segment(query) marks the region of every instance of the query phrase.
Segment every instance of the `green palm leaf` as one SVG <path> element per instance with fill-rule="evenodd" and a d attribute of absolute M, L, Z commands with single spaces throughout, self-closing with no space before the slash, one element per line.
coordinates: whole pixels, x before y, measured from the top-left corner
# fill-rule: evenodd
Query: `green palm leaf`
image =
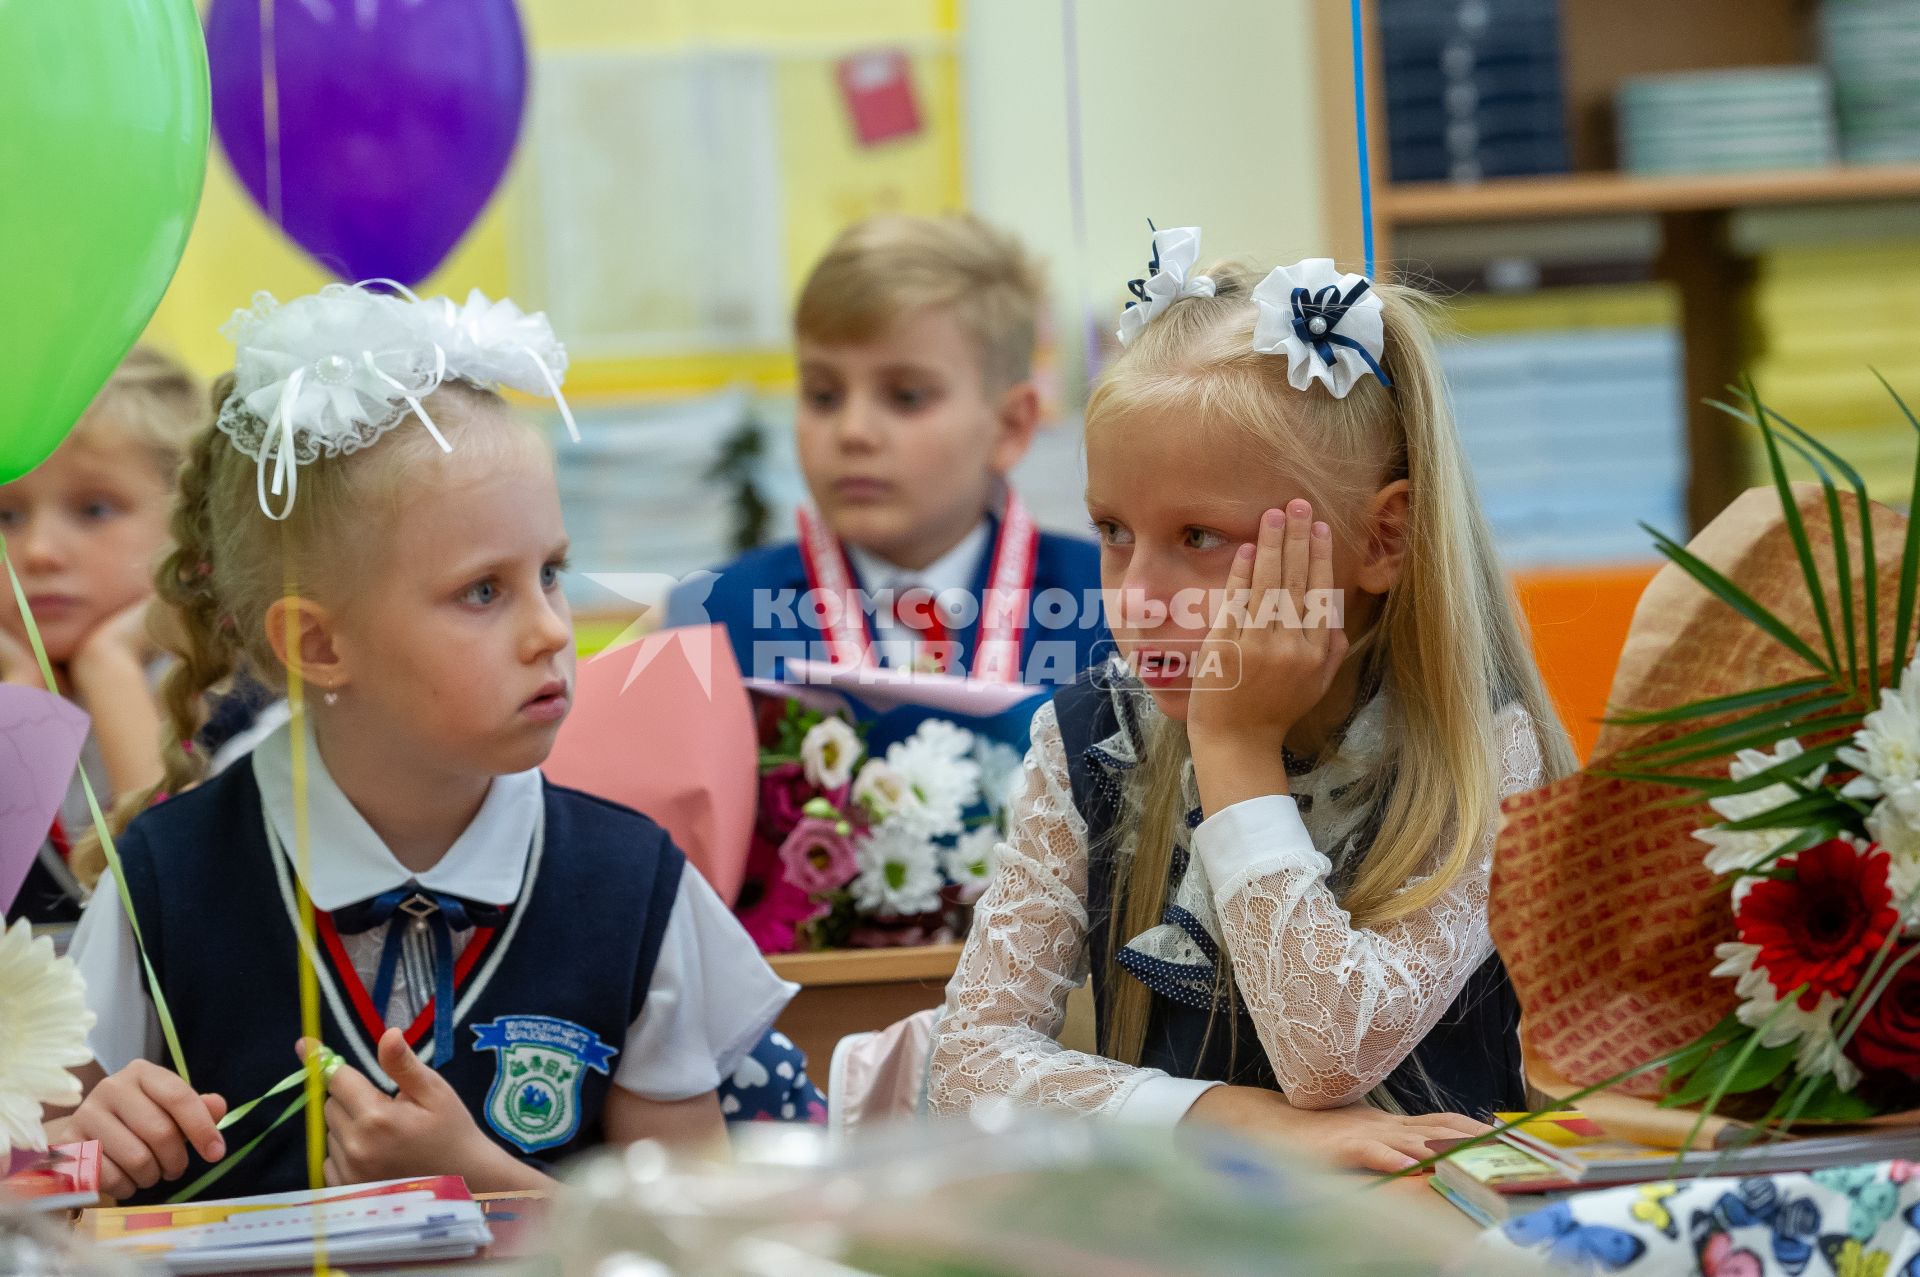
<path fill-rule="evenodd" d="M 1796 829 L 1807 820 L 1820 818 L 1833 812 L 1836 807 L 1845 805 L 1832 792 L 1823 789 L 1747 818 L 1722 822 L 1716 827 L 1729 832 L 1751 832 Z"/>
<path fill-rule="evenodd" d="M 1670 739 L 1633 747 L 1616 755 L 1622 760 L 1649 761 L 1660 756 L 1689 750 L 1712 743 L 1727 742 L 1755 733 L 1770 730 L 1776 733 L 1797 734 L 1786 730 L 1801 720 L 1846 702 L 1851 697 L 1845 692 L 1831 692 L 1826 695 L 1769 706 L 1724 724 L 1698 729 Z"/>
<path fill-rule="evenodd" d="M 1909 503 L 1909 518 L 1902 559 L 1894 645 L 1890 657 L 1895 673 L 1909 661 L 1917 581 L 1920 577 L 1920 448 L 1917 447 L 1914 478 Z M 1893 398 L 1916 432 L 1920 434 L 1920 421 L 1899 393 L 1876 369 L 1875 375 Z"/>
<path fill-rule="evenodd" d="M 1860 527 L 1862 568 L 1861 579 L 1869 685 L 1877 685 L 1882 676 L 1879 656 L 1878 613 L 1879 569 L 1875 550 L 1870 498 L 1861 475 L 1845 458 L 1804 429 L 1772 409 L 1767 409 L 1768 416 L 1810 448 L 1815 450 L 1845 478 L 1855 495 Z M 1842 529 L 1836 524 L 1835 535 L 1839 541 Z M 1851 592 L 1844 596 L 1850 606 Z"/>
<path fill-rule="evenodd" d="M 1710 717 L 1776 701 L 1831 687 L 1831 679 L 1816 676 L 1734 694 L 1703 699 L 1663 710 L 1647 711 L 1623 711 L 1600 720 L 1608 724 L 1628 726 L 1650 725 Z"/>
<path fill-rule="evenodd" d="M 1850 741 L 1840 740 L 1805 750 L 1799 755 L 1786 759 L 1743 780 L 1735 780 L 1728 777 L 1709 777 L 1603 768 L 1591 768 L 1592 774 L 1605 778 L 1685 789 L 1715 798 L 1754 792 L 1773 784 L 1792 781 L 1836 759 L 1839 748 L 1847 747 Z"/>
<path fill-rule="evenodd" d="M 1840 663 L 1831 619 L 1825 597 L 1825 585 L 1818 570 L 1802 517 L 1783 463 L 1776 434 L 1768 421 L 1753 384 L 1749 380 L 1746 391 L 1747 397 L 1754 406 L 1753 420 L 1760 430 L 1775 488 L 1780 497 L 1784 520 L 1807 587 L 1828 656 L 1828 669 L 1838 677 Z M 1823 489 L 1830 494 L 1833 490 L 1830 478 L 1821 470 L 1820 476 Z"/>
<path fill-rule="evenodd" d="M 1770 747 L 1783 739 L 1784 726 L 1755 730 L 1745 735 L 1719 739 L 1676 755 L 1662 755 L 1652 762 L 1656 766 L 1675 767 L 1736 753 L 1741 750 Z M 1795 737 L 1814 735 L 1839 729 L 1856 729 L 1862 716 L 1858 711 L 1795 721 L 1787 734 Z M 1836 694 L 1835 700 L 1845 699 L 1844 694 Z"/>
<path fill-rule="evenodd" d="M 1653 537 L 1657 548 L 1703 586 L 1811 666 L 1826 673 L 1831 680 L 1837 673 L 1801 637 L 1735 583 L 1680 544 L 1644 522 L 1642 527 Z"/>

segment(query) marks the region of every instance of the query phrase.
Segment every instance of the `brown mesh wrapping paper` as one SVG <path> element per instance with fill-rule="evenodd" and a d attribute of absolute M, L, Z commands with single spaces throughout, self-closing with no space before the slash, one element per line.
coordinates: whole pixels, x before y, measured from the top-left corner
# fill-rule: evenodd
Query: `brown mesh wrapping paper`
<path fill-rule="evenodd" d="M 1588 769 L 1506 803 L 1492 883 L 1490 925 L 1523 1007 L 1523 1042 L 1535 1079 L 1589 1086 L 1685 1045 L 1709 1030 L 1736 1005 L 1731 982 L 1710 977 L 1716 944 L 1735 938 L 1728 895 L 1701 864 L 1706 847 L 1691 835 L 1717 818 L 1680 788 L 1601 778 L 1621 749 L 1691 727 L 1633 728 L 1603 726 Z M 1669 563 L 1654 577 L 1638 604 L 1610 693 L 1614 710 L 1654 710 L 1809 676 L 1814 669 Z M 1695 555 L 1717 568 L 1823 652 L 1817 621 L 1775 490 L 1757 488 L 1739 497 L 1688 546 Z M 1889 663 L 1905 518 L 1876 505 L 1873 528 L 1879 569 L 1883 668 Z M 1817 488 L 1800 492 L 1800 504 L 1839 624 L 1827 514 Z M 1656 1096 L 1663 1078 L 1649 1073 L 1620 1088 L 1632 1095 Z M 1848 498 L 1849 539 L 1856 578 L 1861 570 L 1855 505 Z M 1725 775 L 1725 759 L 1701 771 Z"/>

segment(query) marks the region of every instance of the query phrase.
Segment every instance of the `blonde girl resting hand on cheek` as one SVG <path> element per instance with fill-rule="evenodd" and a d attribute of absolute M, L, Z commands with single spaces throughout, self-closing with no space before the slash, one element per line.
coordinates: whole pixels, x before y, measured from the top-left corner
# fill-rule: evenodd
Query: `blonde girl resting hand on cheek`
<path fill-rule="evenodd" d="M 949 991 L 932 1058 L 933 1107 L 959 1113 L 992 1096 L 1065 1111 L 1165 1122 L 1213 1122 L 1307 1146 L 1342 1164 L 1391 1171 L 1427 1155 L 1426 1141 L 1480 1130 L 1491 1111 L 1524 1106 L 1515 999 L 1486 929 L 1487 890 L 1499 801 L 1573 768 L 1507 591 L 1449 414 L 1421 296 L 1309 261 L 1262 276 L 1227 266 L 1196 274 L 1197 230 L 1157 232 L 1154 276 L 1139 282 L 1121 334 L 1126 347 L 1097 384 L 1086 414 L 1089 513 L 1101 539 L 1103 589 L 1120 659 L 1085 675 L 1038 714 L 1013 823 Z M 1058 1042 L 1068 989 L 1092 978 L 1101 1054 L 1066 1051 Z"/>
<path fill-rule="evenodd" d="M 303 729 L 284 723 L 245 759 L 204 783 L 201 755 L 170 749 L 162 801 L 134 820 L 119 843 L 133 908 L 193 1084 L 174 1073 L 117 891 L 96 891 L 73 943 L 97 1022 L 84 1102 L 53 1128 L 56 1138 L 101 1140 L 109 1195 L 159 1196 L 264 1130 L 278 1103 L 219 1133 L 217 1119 L 297 1068 L 302 954 L 318 971 L 323 1042 L 345 1060 L 328 1081 L 326 1175 L 331 1184 L 428 1174 L 462 1174 L 475 1190 L 540 1186 L 552 1161 L 603 1141 L 717 1141 L 723 1126 L 715 1089 L 759 1040 L 792 994 L 661 828 L 641 814 L 547 783 L 539 773 L 571 704 L 575 663 L 570 611 L 559 584 L 569 547 L 546 441 L 512 413 L 493 387 L 555 393 L 566 362 L 544 319 L 487 300 L 413 302 L 338 285 L 281 306 L 264 297 L 235 318 L 236 375 L 219 386 L 219 420 L 200 435 L 183 472 L 162 590 L 185 630 L 166 692 L 175 741 L 192 739 L 203 689 L 243 668 L 281 686 L 296 667 L 309 705 Z M 305 1186 L 303 1123 L 287 1122 L 220 1180 L 221 1193 L 266 1193 Z M 313 942 L 299 922 L 304 899 L 317 910 Z"/>
<path fill-rule="evenodd" d="M 204 393 L 188 370 L 151 348 L 136 346 L 124 359 L 55 453 L 24 477 L 0 486 L 0 527 L 61 691 L 87 711 L 92 725 L 82 762 L 100 800 L 146 792 L 160 775 L 161 713 L 152 690 L 162 662 L 145 628 L 155 566 L 167 547 L 167 522 L 181 461 L 204 416 Z M 40 924 L 77 920 L 86 892 L 68 858 L 91 823 L 85 794 L 77 776 L 8 914 Z M 38 687 L 46 686 L 15 599 L 0 581 L 0 682 Z"/>

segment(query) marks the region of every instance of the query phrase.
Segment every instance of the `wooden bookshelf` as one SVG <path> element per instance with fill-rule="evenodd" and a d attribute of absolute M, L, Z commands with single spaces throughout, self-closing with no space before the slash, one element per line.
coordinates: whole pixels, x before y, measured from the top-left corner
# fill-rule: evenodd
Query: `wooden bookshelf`
<path fill-rule="evenodd" d="M 1631 214 L 1660 214 L 1725 210 L 1764 205 L 1833 203 L 1872 200 L 1920 198 L 1920 165 L 1876 167 L 1840 166 L 1826 169 L 1699 176 L 1640 176 L 1615 172 L 1578 173 L 1555 177 L 1496 179 L 1473 184 L 1427 183 L 1389 185 L 1376 203 L 1379 217 L 1394 226 Z"/>
<path fill-rule="evenodd" d="M 1751 354 L 1741 315 L 1753 265 L 1734 250 L 1729 231 L 1734 212 L 1751 207 L 1910 200 L 1920 227 L 1920 166 L 1836 166 L 1814 170 L 1691 176 L 1639 176 L 1614 170 L 1613 99 L 1622 79 L 1640 74 L 1815 62 L 1814 0 L 1561 0 L 1561 39 L 1569 150 L 1574 171 L 1564 175 L 1490 180 L 1474 184 L 1392 184 L 1387 169 L 1386 99 L 1375 0 L 1362 0 L 1369 59 L 1367 92 L 1377 271 L 1391 275 L 1401 241 L 1418 228 L 1445 225 L 1499 225 L 1613 216 L 1657 218 L 1662 247 L 1653 269 L 1680 297 L 1689 437 L 1689 517 L 1696 530 L 1724 508 L 1743 484 L 1736 423 L 1701 403 L 1741 377 Z M 1350 67 L 1348 5 L 1312 5 L 1317 65 L 1323 69 L 1319 131 L 1325 176 L 1325 233 L 1334 257 L 1357 268 L 1362 258 L 1362 229 Z"/>
<path fill-rule="evenodd" d="M 768 959 L 776 974 L 805 988 L 937 980 L 944 984 L 954 971 L 962 946 L 958 943 L 939 945 L 784 954 Z"/>

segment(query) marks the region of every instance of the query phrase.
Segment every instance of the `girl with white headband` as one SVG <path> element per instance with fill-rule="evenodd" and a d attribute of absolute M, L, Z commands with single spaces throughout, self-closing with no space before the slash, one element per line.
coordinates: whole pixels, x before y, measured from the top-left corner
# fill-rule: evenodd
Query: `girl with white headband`
<path fill-rule="evenodd" d="M 1103 592 L 1121 658 L 1060 692 L 1035 720 L 1023 791 L 949 993 L 931 1062 L 934 1108 L 963 1112 L 986 1098 L 1150 1121 L 1210 1121 L 1306 1142 L 1349 1164 L 1394 1171 L 1427 1154 L 1426 1141 L 1478 1130 L 1491 1111 L 1525 1107 L 1514 996 L 1487 932 L 1488 881 L 1500 799 L 1568 772 L 1575 764 L 1534 665 L 1475 496 L 1418 294 L 1309 260 L 1260 275 L 1229 266 L 1198 272 L 1198 229 L 1156 232 L 1154 261 L 1122 320 L 1123 351 L 1101 378 L 1086 409 L 1087 505 L 1102 544 Z M 1058 1041 L 1067 989 L 1091 976 L 1098 1015 L 1098 1053 L 1069 1052 Z"/>
<path fill-rule="evenodd" d="M 475 295 L 464 306 L 337 285 L 282 305 L 264 295 L 229 325 L 237 362 L 185 464 L 159 591 L 180 618 L 178 661 L 163 691 L 175 743 L 192 741 L 205 689 L 242 670 L 279 685 L 297 670 L 309 707 L 303 731 L 284 724 L 243 760 L 208 780 L 202 755 L 174 744 L 158 794 L 118 841 L 133 921 L 111 884 L 93 895 L 73 944 L 97 1019 L 84 1103 L 54 1128 L 60 1138 L 101 1140 L 109 1195 L 160 1195 L 266 1132 L 218 1183 L 220 1194 L 298 1189 L 306 1183 L 303 1122 L 270 1128 L 277 1101 L 221 1132 L 215 1122 L 298 1068 L 300 963 L 317 968 L 324 1044 L 339 1056 L 325 1108 L 330 1183 L 452 1172 L 482 1190 L 541 1184 L 548 1163 L 600 1141 L 713 1139 L 724 1129 L 717 1089 L 761 1040 L 792 994 L 661 828 L 640 814 L 547 783 L 538 772 L 570 707 L 575 663 L 571 616 L 559 582 L 569 549 L 544 437 L 513 416 L 497 388 L 557 397 L 567 362 L 544 317 Z M 170 1071 L 172 1036 L 192 1084 Z"/>

